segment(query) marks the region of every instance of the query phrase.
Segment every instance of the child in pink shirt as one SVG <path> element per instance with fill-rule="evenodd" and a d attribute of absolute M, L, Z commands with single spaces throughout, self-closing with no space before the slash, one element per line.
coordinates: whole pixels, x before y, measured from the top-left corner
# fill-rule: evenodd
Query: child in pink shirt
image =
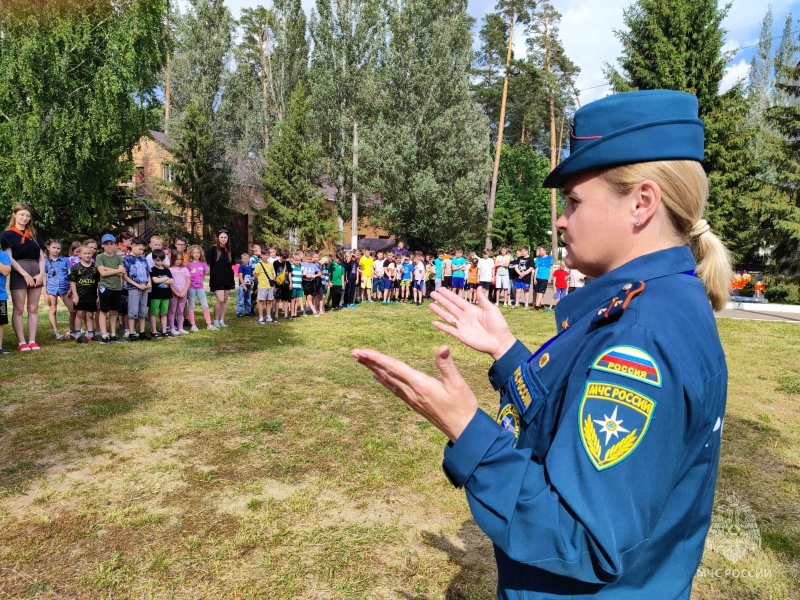
<path fill-rule="evenodd" d="M 185 311 L 191 276 L 188 268 L 183 265 L 183 252 L 172 252 L 172 262 L 169 268 L 173 281 L 171 285 L 172 293 L 169 304 L 168 315 L 168 327 L 170 328 L 172 335 L 186 334 L 190 333 L 183 328 L 183 316 Z"/>
<path fill-rule="evenodd" d="M 204 280 L 206 275 L 210 274 L 210 269 L 208 265 L 205 261 L 203 250 L 197 245 L 192 245 L 188 250 L 189 261 L 186 267 L 189 272 L 190 283 L 188 292 L 189 314 L 189 320 L 191 324 L 191 331 L 198 331 L 195 321 L 194 310 L 196 297 L 200 299 L 203 312 L 208 330 L 214 330 L 218 329 L 212 323 L 204 286 Z"/>

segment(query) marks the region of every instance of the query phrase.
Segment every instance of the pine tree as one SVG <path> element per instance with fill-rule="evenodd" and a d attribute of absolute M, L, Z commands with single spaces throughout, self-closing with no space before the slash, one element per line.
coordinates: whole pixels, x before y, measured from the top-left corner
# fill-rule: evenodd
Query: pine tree
<path fill-rule="evenodd" d="M 285 245 L 290 238 L 297 244 L 306 247 L 320 247 L 333 236 L 336 230 L 335 215 L 326 205 L 325 199 L 320 192 L 320 180 L 319 161 L 322 152 L 319 144 L 314 138 L 306 86 L 299 82 L 292 95 L 285 118 L 281 122 L 269 150 L 263 188 L 265 208 L 258 212 L 255 226 L 264 242 Z"/>
<path fill-rule="evenodd" d="M 498 184 L 496 205 L 491 235 L 494 248 L 498 248 L 504 243 L 513 248 L 528 244 L 524 216 L 519 203 L 515 201 L 512 188 L 504 181 Z"/>
<path fill-rule="evenodd" d="M 364 132 L 375 141 L 364 152 L 366 190 L 374 199 L 377 219 L 393 233 L 401 235 L 411 247 L 428 248 L 462 241 L 470 231 L 485 232 L 483 225 L 485 193 L 491 171 L 487 152 L 488 124 L 470 94 L 469 68 L 472 54 L 471 20 L 466 11 L 466 0 L 407 0 L 391 18 L 391 39 L 375 97 L 378 121 Z"/>

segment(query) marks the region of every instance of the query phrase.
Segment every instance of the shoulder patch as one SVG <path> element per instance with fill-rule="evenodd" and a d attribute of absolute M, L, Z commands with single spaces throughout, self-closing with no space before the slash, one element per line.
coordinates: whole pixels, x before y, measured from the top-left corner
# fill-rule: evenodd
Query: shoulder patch
<path fill-rule="evenodd" d="M 592 364 L 592 369 L 613 373 L 658 387 L 662 387 L 662 379 L 659 366 L 647 352 L 632 346 L 614 346 L 602 352 Z"/>
<path fill-rule="evenodd" d="M 597 314 L 593 317 L 591 323 L 596 324 L 613 320 L 619 317 L 628 307 L 633 298 L 645 290 L 645 281 L 638 281 L 640 282 L 626 284 L 609 302 L 607 307 L 599 310 Z"/>
<path fill-rule="evenodd" d="M 620 463 L 633 453 L 644 437 L 649 427 L 656 404 L 654 400 L 629 388 L 609 383 L 589 380 L 587 382 L 578 413 L 578 427 L 582 444 L 587 455 L 597 470 L 601 471 Z"/>
<path fill-rule="evenodd" d="M 502 428 L 511 432 L 515 438 L 519 439 L 520 423 L 520 418 L 519 413 L 516 407 L 513 403 L 509 403 L 502 408 L 497 417 L 497 422 Z"/>

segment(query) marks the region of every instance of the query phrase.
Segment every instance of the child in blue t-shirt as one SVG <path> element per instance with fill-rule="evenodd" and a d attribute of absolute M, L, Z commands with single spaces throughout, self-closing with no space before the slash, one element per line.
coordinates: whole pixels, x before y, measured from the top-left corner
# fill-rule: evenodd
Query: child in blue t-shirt
<path fill-rule="evenodd" d="M 241 263 L 238 270 L 239 285 L 236 312 L 237 317 L 248 316 L 252 316 L 253 312 L 252 305 L 252 292 L 254 268 L 250 263 L 250 256 L 247 252 L 241 254 Z"/>
<path fill-rule="evenodd" d="M 7 308 L 8 295 L 6 289 L 7 277 L 11 272 L 11 259 L 7 252 L 0 250 L 0 356 L 10 353 L 2 349 L 4 326 L 9 323 Z"/>
<path fill-rule="evenodd" d="M 74 309 L 68 276 L 71 264 L 67 257 L 60 255 L 62 247 L 61 242 L 53 239 L 48 241 L 46 245 L 47 255 L 45 259 L 45 282 L 46 300 L 49 306 L 49 320 L 56 340 L 62 340 L 66 337 L 59 332 L 57 322 L 57 311 L 58 297 L 62 299 L 70 314 L 71 320 L 74 324 Z"/>
<path fill-rule="evenodd" d="M 455 252 L 455 257 L 451 260 L 452 276 L 452 283 L 451 283 L 453 290 L 459 297 L 463 297 L 463 292 L 465 285 L 467 260 L 463 255 L 463 250 L 459 247 Z"/>
<path fill-rule="evenodd" d="M 409 301 L 412 278 L 414 267 L 409 256 L 403 255 L 401 288 L 403 301 Z"/>

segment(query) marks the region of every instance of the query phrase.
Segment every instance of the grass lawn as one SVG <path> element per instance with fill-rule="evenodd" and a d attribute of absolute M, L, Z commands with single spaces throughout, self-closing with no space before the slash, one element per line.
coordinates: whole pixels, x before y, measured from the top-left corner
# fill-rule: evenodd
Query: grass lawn
<path fill-rule="evenodd" d="M 374 305 L 260 328 L 254 319 L 229 319 L 229 330 L 113 346 L 53 342 L 43 313 L 39 352 L 0 357 L 0 598 L 321 598 L 493 599 L 495 576 L 490 544 L 472 522 L 463 491 L 452 489 L 439 468 L 445 437 L 382 389 L 348 354 L 353 347 L 367 346 L 388 352 L 425 371 L 433 373 L 432 353 L 446 338 L 429 324 L 433 314 L 423 307 Z M 692 596 L 699 600 L 800 598 L 800 329 L 796 324 L 719 320 L 731 372 L 717 504 L 737 502 L 749 509 L 760 531 L 761 546 L 734 563 L 720 551 L 707 551 Z M 497 399 L 485 376 L 492 359 L 455 345 L 454 358 L 490 414 L 496 411 Z M 552 315 L 512 310 L 506 312 L 513 331 L 531 347 L 545 341 L 553 331 Z M 6 349 L 15 345 L 10 325 L 5 327 Z"/>

